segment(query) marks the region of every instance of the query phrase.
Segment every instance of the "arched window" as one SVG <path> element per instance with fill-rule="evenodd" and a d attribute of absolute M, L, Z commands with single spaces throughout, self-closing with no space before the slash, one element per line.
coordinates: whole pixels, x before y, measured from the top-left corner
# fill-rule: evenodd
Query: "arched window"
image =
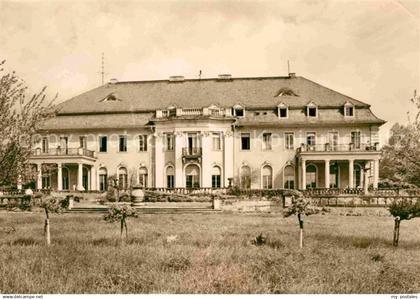
<path fill-rule="evenodd" d="M 272 172 L 272 167 L 268 165 L 267 165 L 262 168 L 262 188 L 265 189 L 272 189 L 272 177 L 273 179 Z"/>
<path fill-rule="evenodd" d="M 284 188 L 289 189 L 294 189 L 295 183 L 295 170 L 293 166 L 289 165 L 284 168 Z"/>
<path fill-rule="evenodd" d="M 118 170 L 118 179 L 119 189 L 121 190 L 125 190 L 127 189 L 128 181 L 128 176 L 127 169 L 124 167 L 120 167 Z"/>
<path fill-rule="evenodd" d="M 107 181 L 108 183 L 107 176 L 107 169 L 105 167 L 101 167 L 98 171 L 99 179 L 99 190 L 102 191 L 106 191 L 108 187 Z"/>
<path fill-rule="evenodd" d="M 216 166 L 215 165 L 212 169 L 212 188 L 221 188 L 221 171 L 220 167 Z"/>
<path fill-rule="evenodd" d="M 317 186 L 317 169 L 315 165 L 311 164 L 306 167 L 306 188 L 316 188 Z"/>
<path fill-rule="evenodd" d="M 242 189 L 249 189 L 251 186 L 251 171 L 249 167 L 247 166 L 243 166 L 241 167 L 240 176 L 240 185 Z"/>
<path fill-rule="evenodd" d="M 172 166 L 167 166 L 166 169 L 166 184 L 167 188 L 174 188 L 174 167 Z"/>
<path fill-rule="evenodd" d="M 200 170 L 198 166 L 193 164 L 189 165 L 188 165 L 185 170 L 186 176 L 186 188 L 199 188 L 200 186 Z"/>
<path fill-rule="evenodd" d="M 146 167 L 140 167 L 138 174 L 139 175 L 138 179 L 139 185 L 145 188 L 147 187 L 148 177 L 148 171 Z"/>

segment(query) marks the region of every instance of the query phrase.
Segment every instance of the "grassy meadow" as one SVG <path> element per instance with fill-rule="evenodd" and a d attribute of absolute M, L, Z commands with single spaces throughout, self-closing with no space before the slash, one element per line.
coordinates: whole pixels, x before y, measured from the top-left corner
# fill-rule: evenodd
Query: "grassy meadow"
<path fill-rule="evenodd" d="M 420 219 L 402 222 L 399 249 L 392 248 L 393 219 L 389 217 L 345 216 L 335 215 L 314 215 L 305 219 L 305 242 L 303 250 L 298 248 L 298 225 L 295 217 L 284 218 L 279 214 L 165 214 L 141 215 L 136 219 L 128 219 L 129 237 L 126 245 L 119 245 L 119 224 L 103 222 L 100 214 L 74 214 L 52 215 L 51 222 L 52 245 L 48 247 L 43 244 L 43 213 L 0 212 L 0 293 L 230 293 L 420 293 Z M 261 233 L 267 237 L 265 245 L 256 246 L 251 241 Z M 16 231 L 7 233 L 12 225 Z"/>

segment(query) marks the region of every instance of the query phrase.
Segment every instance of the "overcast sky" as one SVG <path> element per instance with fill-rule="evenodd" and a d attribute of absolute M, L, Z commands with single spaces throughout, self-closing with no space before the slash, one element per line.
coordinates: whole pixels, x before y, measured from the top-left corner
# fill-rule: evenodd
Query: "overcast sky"
<path fill-rule="evenodd" d="M 372 109 L 377 116 L 388 121 L 381 133 L 384 139 L 386 130 L 395 122 L 406 122 L 410 99 L 415 88 L 419 89 L 420 50 L 419 29 L 419 0 L 344 0 L 218 1 L 33 1 L 16 1 L 0 0 L 0 59 L 6 59 L 8 67 L 17 71 L 32 89 L 38 89 L 46 84 L 51 93 L 59 92 L 59 100 L 62 101 L 101 84 L 101 52 L 105 53 L 106 81 L 116 77 L 119 81 L 130 80 L 165 79 L 172 75 L 183 75 L 187 78 L 196 78 L 201 69 L 204 77 L 214 77 L 221 73 L 230 73 L 234 76 L 264 76 L 287 75 L 287 60 L 290 60 L 292 71 L 307 78 L 372 105 Z"/>

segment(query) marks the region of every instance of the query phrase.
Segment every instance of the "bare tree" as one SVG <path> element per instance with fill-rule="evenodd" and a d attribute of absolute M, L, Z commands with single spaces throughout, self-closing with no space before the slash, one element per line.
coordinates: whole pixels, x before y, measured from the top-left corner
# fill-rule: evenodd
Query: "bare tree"
<path fill-rule="evenodd" d="M 49 103 L 46 98 L 46 86 L 39 92 L 27 98 L 27 87 L 22 79 L 21 79 L 13 72 L 8 72 L 4 69 L 5 61 L 0 61 L 0 140 L 1 144 L 0 149 L 0 186 L 9 185 L 14 184 L 19 174 L 24 171 L 25 163 L 30 155 L 33 138 L 42 123 L 55 114 L 55 108 L 53 104 L 56 98 L 55 96 Z"/>
<path fill-rule="evenodd" d="M 284 217 L 288 217 L 293 215 L 297 216 L 299 224 L 299 229 L 300 240 L 299 244 L 300 248 L 303 248 L 303 242 L 304 216 L 308 216 L 314 214 L 320 213 L 322 210 L 321 208 L 311 205 L 310 199 L 303 197 L 302 193 L 296 190 L 289 190 L 284 194 L 292 197 L 292 204 L 284 212 Z"/>

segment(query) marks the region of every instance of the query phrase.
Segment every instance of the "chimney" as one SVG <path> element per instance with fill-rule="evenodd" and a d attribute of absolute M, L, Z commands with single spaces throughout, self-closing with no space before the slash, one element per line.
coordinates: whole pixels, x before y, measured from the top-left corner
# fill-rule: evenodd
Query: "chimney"
<path fill-rule="evenodd" d="M 296 73 L 289 73 L 289 77 L 292 78 L 296 77 Z"/>
<path fill-rule="evenodd" d="M 183 82 L 184 80 L 184 76 L 180 76 L 179 75 L 175 76 L 170 76 L 169 79 L 170 82 Z"/>
<path fill-rule="evenodd" d="M 118 83 L 118 80 L 116 78 L 112 78 L 109 80 L 109 84 L 114 84 Z"/>
<path fill-rule="evenodd" d="M 220 80 L 232 80 L 232 75 L 230 74 L 219 74 L 217 79 Z"/>

